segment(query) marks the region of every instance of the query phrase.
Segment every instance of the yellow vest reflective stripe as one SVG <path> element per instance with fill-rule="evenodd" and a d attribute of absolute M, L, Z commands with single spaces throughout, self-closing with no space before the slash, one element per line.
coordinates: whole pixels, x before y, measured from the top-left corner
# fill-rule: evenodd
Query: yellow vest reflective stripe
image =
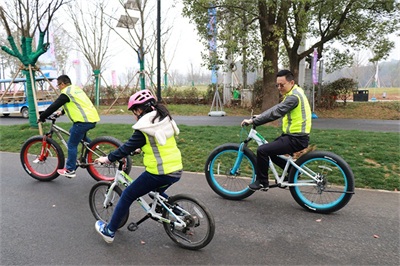
<path fill-rule="evenodd" d="M 176 171 L 182 170 L 183 166 L 182 164 L 182 160 L 180 151 L 177 146 L 175 138 L 173 137 L 168 138 L 165 145 L 162 146 L 157 143 L 154 137 L 150 136 L 145 133 L 143 133 L 146 139 L 146 144 L 141 148 L 144 154 L 143 162 L 147 172 L 158 175 L 162 175 L 169 174 Z"/>
<path fill-rule="evenodd" d="M 71 121 L 76 122 L 97 122 L 101 120 L 96 109 L 91 101 L 84 91 L 78 87 L 73 85 L 70 85 L 62 90 L 61 93 L 65 94 L 70 100 L 70 101 L 66 103 L 63 107 Z"/>
<path fill-rule="evenodd" d="M 306 134 L 310 133 L 311 129 L 311 122 L 312 118 L 311 109 L 307 98 L 304 93 L 303 89 L 296 85 L 295 85 L 289 93 L 285 95 L 285 98 L 290 95 L 296 96 L 299 100 L 298 105 L 291 111 L 284 116 L 282 120 L 282 129 L 283 133 L 288 134 L 302 133 Z"/>

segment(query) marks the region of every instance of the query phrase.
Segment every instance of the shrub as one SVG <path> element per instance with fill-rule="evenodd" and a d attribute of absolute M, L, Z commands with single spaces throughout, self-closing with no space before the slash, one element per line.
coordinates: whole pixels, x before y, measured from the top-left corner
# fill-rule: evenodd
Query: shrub
<path fill-rule="evenodd" d="M 339 99 L 343 100 L 345 106 L 346 105 L 347 99 L 351 96 L 353 91 L 357 89 L 357 82 L 352 79 L 348 78 L 342 78 L 322 86 L 321 91 L 321 96 L 317 104 L 320 107 L 328 109 L 332 109 L 337 106 L 336 104 L 336 100 Z"/>

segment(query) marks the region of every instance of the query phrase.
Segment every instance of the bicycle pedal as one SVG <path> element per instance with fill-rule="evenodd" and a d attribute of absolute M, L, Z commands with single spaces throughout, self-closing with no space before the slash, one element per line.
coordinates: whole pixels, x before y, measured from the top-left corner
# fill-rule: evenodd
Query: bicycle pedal
<path fill-rule="evenodd" d="M 133 222 L 131 223 L 127 226 L 127 229 L 130 231 L 136 231 L 138 229 L 138 225 L 135 223 Z"/>

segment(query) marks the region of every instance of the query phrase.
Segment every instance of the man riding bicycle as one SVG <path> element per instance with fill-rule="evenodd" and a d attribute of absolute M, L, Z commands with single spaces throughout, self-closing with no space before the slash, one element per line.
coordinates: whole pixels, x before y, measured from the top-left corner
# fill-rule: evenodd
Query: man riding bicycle
<path fill-rule="evenodd" d="M 308 146 L 309 140 L 309 134 L 311 130 L 311 122 L 312 118 L 311 109 L 308 101 L 302 88 L 295 84 L 294 77 L 291 71 L 287 70 L 280 70 L 276 77 L 276 86 L 283 97 L 282 102 L 265 111 L 254 118 L 242 120 L 241 126 L 252 124 L 257 126 L 282 118 L 282 135 L 277 138 L 273 141 L 262 145 L 257 148 L 257 153 L 256 181 L 249 185 L 250 190 L 260 190 L 267 191 L 269 188 L 268 174 L 269 168 L 269 157 L 277 166 L 283 168 L 287 162 L 276 155 L 289 154 L 302 150 Z"/>
<path fill-rule="evenodd" d="M 96 109 L 91 101 L 84 91 L 77 86 L 71 84 L 70 78 L 66 75 L 62 75 L 57 78 L 57 86 L 61 91 L 60 96 L 42 113 L 38 119 L 38 122 L 44 122 L 46 118 L 56 111 L 58 115 L 66 113 L 73 124 L 69 131 L 70 135 L 67 145 L 68 145 L 68 156 L 65 169 L 57 169 L 58 173 L 69 178 L 74 178 L 76 175 L 76 166 L 78 145 L 88 131 L 96 126 L 96 122 L 100 121 L 100 118 Z M 64 107 L 62 111 L 57 111 L 60 107 Z M 86 141 L 91 142 L 87 137 Z"/>

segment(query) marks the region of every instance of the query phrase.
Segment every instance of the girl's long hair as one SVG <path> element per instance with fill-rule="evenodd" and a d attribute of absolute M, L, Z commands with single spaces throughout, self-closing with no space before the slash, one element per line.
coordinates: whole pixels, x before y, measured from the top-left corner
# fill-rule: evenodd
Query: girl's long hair
<path fill-rule="evenodd" d="M 158 111 L 157 112 L 156 116 L 153 118 L 152 122 L 153 124 L 158 117 L 160 121 L 167 117 L 169 117 L 172 121 L 172 118 L 168 109 L 163 104 L 157 103 L 153 100 L 151 100 L 138 107 L 143 110 L 142 116 L 143 115 L 153 111 L 154 110 Z"/>

